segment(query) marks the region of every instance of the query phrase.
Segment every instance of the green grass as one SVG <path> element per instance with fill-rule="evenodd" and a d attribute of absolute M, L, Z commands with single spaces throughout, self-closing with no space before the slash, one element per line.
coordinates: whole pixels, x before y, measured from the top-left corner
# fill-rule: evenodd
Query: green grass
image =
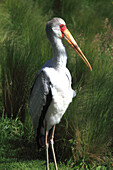
<path fill-rule="evenodd" d="M 32 136 L 31 140 L 29 140 L 29 134 L 26 133 L 23 125 L 19 119 L 14 120 L 2 117 L 0 120 L 0 169 L 10 169 L 8 170 L 17 169 L 40 169 L 38 170 L 46 169 L 45 153 L 45 149 L 38 151 L 36 142 L 35 142 L 34 138 L 31 133 L 30 136 Z M 84 166 L 87 170 L 92 169 L 92 170 L 96 169 L 98 170 L 99 168 L 100 167 L 100 169 L 107 170 L 110 163 L 109 161 L 109 165 L 107 162 L 107 166 L 100 166 L 96 165 L 96 163 L 94 164 L 92 168 L 91 165 L 86 163 L 84 160 L 80 160 L 77 165 L 72 164 L 72 160 L 70 159 L 71 160 L 67 162 L 67 164 L 62 163 L 59 159 L 58 162 L 58 166 L 59 170 L 62 170 L 67 169 L 65 170 L 74 169 L 84 169 Z M 50 170 L 54 169 L 53 159 L 52 156 L 51 151 L 50 153 Z"/>
<path fill-rule="evenodd" d="M 23 125 L 19 119 L 14 120 L 2 117 L 0 120 L 0 162 L 0 169 L 41 169 L 46 169 L 45 152 L 44 148 L 42 151 L 38 151 L 36 142 L 31 132 L 30 136 L 32 136 L 32 137 L 29 141 L 29 135 L 28 131 L 27 134 Z M 65 164 L 59 163 L 58 165 L 59 169 L 68 169 L 66 170 L 70 169 L 64 165 Z M 54 169 L 54 166 L 53 161 L 50 156 L 50 169 Z"/>
<path fill-rule="evenodd" d="M 0 168 L 3 169 L 11 169 L 9 170 L 16 169 L 40 169 L 38 170 L 46 169 L 46 161 L 43 159 L 46 157 L 40 158 L 39 154 L 43 154 L 37 151 L 36 150 L 36 145 L 33 144 L 35 143 L 30 143 L 28 146 L 27 141 L 25 144 L 25 141 L 17 141 L 12 140 L 14 141 L 8 141 L 8 144 L 4 145 L 2 145 L 2 147 L 0 159 Z M 62 164 L 58 164 L 59 169 L 63 170 L 64 169 L 69 169 L 71 168 L 66 168 L 66 166 Z M 50 169 L 54 169 L 54 162 L 53 164 L 51 159 L 50 165 Z"/>
<path fill-rule="evenodd" d="M 96 160 L 100 165 L 103 161 L 104 163 L 103 156 L 107 157 L 105 156 L 111 155 L 112 149 L 113 135 L 112 137 L 113 121 L 112 117 L 113 115 L 113 87 L 112 89 L 113 81 L 112 75 L 113 73 L 113 66 L 112 62 L 113 52 L 111 48 L 113 44 L 113 30 L 110 23 L 105 21 L 105 27 L 104 25 L 105 32 L 99 34 L 95 36 L 92 42 L 89 47 L 82 42 L 84 49 L 84 46 L 89 49 L 88 52 L 88 56 L 92 56 L 92 65 L 93 69 L 92 73 L 87 73 L 86 68 L 82 68 L 81 76 L 79 72 L 80 82 L 77 75 L 78 71 L 76 73 L 72 69 L 73 77 L 76 77 L 74 83 L 77 84 L 77 89 L 78 93 L 76 98 L 73 102 L 66 114 L 65 117 L 67 124 L 67 130 L 70 134 L 65 138 L 69 138 L 73 139 L 71 144 L 72 144 L 74 162 L 78 162 L 80 158 L 85 160 L 86 162 L 90 162 L 93 164 Z M 75 65 L 69 64 L 70 68 Z M 78 59 L 77 63 L 80 64 Z M 91 48 L 93 50 L 90 52 Z M 76 66 L 77 68 L 80 66 Z M 86 42 L 88 41 L 83 40 Z M 84 69 L 84 73 L 83 70 Z"/>
<path fill-rule="evenodd" d="M 12 113 L 14 118 L 18 115 L 23 122 L 25 121 L 25 117 L 26 103 L 28 98 L 31 85 L 32 82 L 42 64 L 49 58 L 48 41 L 43 44 L 43 39 L 46 39 L 45 30 L 45 25 L 47 21 L 48 16 L 42 17 L 41 14 L 41 10 L 38 5 L 34 5 L 33 0 L 25 1 L 11 1 L 7 0 L 0 6 L 1 12 L 1 20 L 3 24 L 0 33 L 1 41 L 0 45 L 1 49 L 0 60 L 1 58 L 1 69 L 3 100 L 5 112 L 10 117 Z M 3 14 L 5 9 L 6 16 Z M 8 23 L 8 28 L 7 26 Z"/>
<path fill-rule="evenodd" d="M 23 169 L 29 168 L 33 165 L 34 168 L 45 167 L 44 155 L 40 158 L 33 135 L 33 131 L 28 108 L 28 99 L 31 86 L 36 75 L 44 62 L 52 56 L 51 48 L 45 33 L 45 26 L 48 20 L 57 15 L 64 19 L 65 19 L 68 28 L 84 53 L 92 65 L 93 70 L 91 73 L 89 70 L 79 57 L 68 44 L 64 42 L 68 53 L 68 63 L 67 65 L 73 77 L 73 88 L 77 90 L 77 95 L 68 109 L 60 124 L 56 128 L 55 144 L 57 157 L 58 161 L 63 163 L 58 165 L 61 168 L 65 167 L 64 162 L 70 167 L 77 169 L 87 168 L 92 169 L 102 169 L 106 169 L 110 169 L 113 162 L 113 136 L 112 132 L 113 126 L 113 58 L 113 24 L 112 20 L 113 12 L 113 4 L 111 0 L 105 1 L 92 1 L 86 0 L 78 2 L 76 1 L 62 0 L 62 4 L 61 9 L 54 9 L 54 1 L 46 0 L 48 1 L 42 3 L 40 0 L 4 0 L 0 2 L 0 51 L 0 105 L 0 112 L 8 116 L 11 120 L 2 117 L 1 122 L 1 153 L 2 169 L 5 169 L 5 166 L 11 169 L 15 166 L 23 166 Z M 53 162 L 51 165 L 51 170 L 53 167 Z M 20 121 L 24 122 L 24 126 Z"/>

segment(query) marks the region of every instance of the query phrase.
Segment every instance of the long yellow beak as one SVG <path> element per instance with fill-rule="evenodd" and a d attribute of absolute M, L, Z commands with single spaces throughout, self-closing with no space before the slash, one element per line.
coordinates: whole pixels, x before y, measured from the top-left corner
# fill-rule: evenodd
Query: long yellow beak
<path fill-rule="evenodd" d="M 92 68 L 86 57 L 85 57 L 83 53 L 79 47 L 71 34 L 67 28 L 62 32 L 63 34 L 63 38 L 67 39 L 66 40 L 77 53 L 83 60 L 90 69 L 92 72 Z"/>

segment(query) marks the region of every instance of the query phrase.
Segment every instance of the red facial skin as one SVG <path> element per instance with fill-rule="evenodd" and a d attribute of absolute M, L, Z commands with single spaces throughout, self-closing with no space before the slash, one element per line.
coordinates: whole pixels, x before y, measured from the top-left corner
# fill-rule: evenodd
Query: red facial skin
<path fill-rule="evenodd" d="M 62 25 L 61 23 L 60 28 L 62 35 L 62 39 L 63 37 L 64 31 L 67 29 L 65 25 L 63 23 Z"/>

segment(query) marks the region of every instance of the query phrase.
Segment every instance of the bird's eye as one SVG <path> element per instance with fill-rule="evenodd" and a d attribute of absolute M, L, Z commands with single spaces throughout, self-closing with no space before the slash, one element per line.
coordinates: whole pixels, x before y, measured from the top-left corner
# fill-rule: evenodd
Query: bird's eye
<path fill-rule="evenodd" d="M 64 30 L 65 31 L 66 30 L 66 26 L 63 24 L 61 24 L 60 27 L 61 32 L 62 36 L 63 39 Z"/>
<path fill-rule="evenodd" d="M 64 25 L 62 24 L 61 23 L 60 28 L 63 28 Z"/>

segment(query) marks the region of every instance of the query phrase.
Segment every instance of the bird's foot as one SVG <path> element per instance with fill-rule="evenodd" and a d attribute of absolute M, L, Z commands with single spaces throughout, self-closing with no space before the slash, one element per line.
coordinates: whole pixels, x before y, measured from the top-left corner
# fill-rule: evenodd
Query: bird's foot
<path fill-rule="evenodd" d="M 44 148 L 45 146 L 45 136 L 43 135 L 38 136 L 40 137 L 36 137 L 37 145 L 38 143 L 38 148 Z"/>

